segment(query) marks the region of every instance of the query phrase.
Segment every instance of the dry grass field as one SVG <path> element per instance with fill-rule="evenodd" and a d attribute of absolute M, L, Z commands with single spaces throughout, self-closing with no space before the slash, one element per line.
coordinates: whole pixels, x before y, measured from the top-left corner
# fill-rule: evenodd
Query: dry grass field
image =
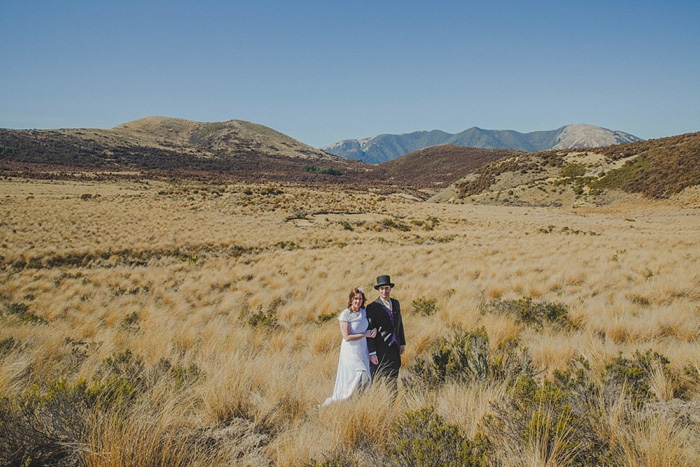
<path fill-rule="evenodd" d="M 0 184 L 0 463 L 34 465 L 446 465 L 700 465 L 700 208 L 665 201 L 652 204 L 641 201 L 596 208 L 560 209 L 422 203 L 404 195 L 271 185 L 205 185 L 182 181 L 114 182 L 102 183 L 5 179 Z M 397 397 L 380 382 L 347 401 L 321 409 L 316 406 L 332 393 L 340 341 L 336 315 L 345 307 L 349 289 L 360 284 L 369 292 L 378 274 L 390 274 L 396 286 L 391 296 L 401 300 L 408 343 Z"/>

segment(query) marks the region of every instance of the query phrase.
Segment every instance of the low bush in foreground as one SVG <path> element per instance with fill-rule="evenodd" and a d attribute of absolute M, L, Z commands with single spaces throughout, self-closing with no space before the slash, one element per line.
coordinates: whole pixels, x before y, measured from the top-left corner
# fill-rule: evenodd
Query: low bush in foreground
<path fill-rule="evenodd" d="M 328 457 L 306 464 L 329 466 L 374 464 L 394 466 L 453 465 L 458 466 L 527 465 L 584 466 L 645 465 L 648 459 L 671 459 L 666 465 L 696 465 L 700 455 L 693 440 L 699 427 L 687 410 L 693 410 L 691 389 L 698 379 L 697 369 L 687 368 L 683 375 L 677 374 L 663 355 L 650 351 L 617 356 L 594 367 L 579 356 L 548 380 L 534 367 L 527 348 L 512 338 L 492 348 L 485 329 L 468 330 L 453 328 L 451 335 L 437 340 L 403 371 L 405 393 L 413 398 L 409 406 L 395 412 L 385 411 L 381 418 L 391 435 L 361 436 L 354 425 L 337 446 L 330 446 Z M 197 465 L 228 464 L 234 459 L 246 459 L 247 464 L 272 463 L 266 451 L 286 420 L 246 418 L 245 411 L 234 410 L 210 424 L 202 417 L 185 417 L 203 410 L 202 399 L 192 396 L 208 378 L 195 366 L 177 366 L 164 359 L 149 367 L 140 356 L 127 350 L 106 357 L 90 379 L 72 381 L 63 377 L 27 389 L 17 395 L 0 398 L 0 465 Z M 467 424 L 445 419 L 444 407 L 436 408 L 448 385 L 465 393 L 487 387 L 503 388 L 489 399 L 483 416 Z M 303 412 L 303 402 L 292 397 L 279 402 L 296 406 L 301 419 L 314 420 L 313 414 Z M 368 411 L 353 421 L 371 429 L 376 411 Z M 12 339 L 3 343 L 6 354 L 19 345 Z M 379 385 L 366 395 L 381 395 L 383 386 Z M 398 409 L 401 396 L 392 402 Z M 380 405 L 390 407 L 389 397 Z M 485 410 L 477 405 L 466 410 Z M 684 411 L 670 410 L 680 404 Z"/>
<path fill-rule="evenodd" d="M 123 413 L 139 406 L 146 400 L 151 401 L 146 405 L 157 410 L 158 402 L 150 399 L 157 384 L 175 392 L 197 380 L 200 373 L 196 367 L 175 367 L 165 360 L 150 369 L 146 369 L 142 358 L 127 350 L 108 357 L 90 380 L 79 380 L 71 382 L 62 377 L 41 385 L 35 385 L 14 397 L 4 397 L 0 399 L 0 465 L 81 465 L 80 458 L 90 447 L 87 441 L 96 420 L 109 420 L 118 413 Z"/>
<path fill-rule="evenodd" d="M 484 330 L 466 331 L 457 329 L 452 336 L 436 342 L 409 371 L 431 391 L 439 391 L 444 383 L 451 382 L 473 387 L 503 382 L 508 389 L 505 397 L 491 401 L 491 411 L 479 423 L 472 438 L 468 438 L 458 427 L 449 425 L 427 409 L 405 413 L 402 427 L 387 446 L 385 456 L 394 465 L 642 465 L 646 456 L 660 455 L 657 449 L 667 449 L 662 445 L 641 445 L 634 430 L 648 430 L 654 424 L 660 422 L 659 415 L 645 409 L 646 404 L 655 402 L 655 411 L 659 411 L 658 404 L 682 394 L 682 386 L 664 395 L 660 389 L 664 387 L 660 380 L 669 384 L 683 379 L 669 368 L 667 359 L 654 351 L 636 352 L 630 359 L 620 355 L 609 360 L 600 374 L 596 374 L 583 357 L 572 361 L 564 371 L 555 371 L 553 379 L 542 379 L 533 367 L 527 351 L 512 340 L 490 352 L 488 336 Z M 668 416 L 661 426 L 667 426 L 663 436 L 670 436 L 669 442 L 678 446 L 666 457 L 692 463 L 700 458 L 700 454 L 690 441 L 699 426 L 689 427 L 686 416 Z M 683 443 L 689 443 L 689 449 L 680 447 Z"/>

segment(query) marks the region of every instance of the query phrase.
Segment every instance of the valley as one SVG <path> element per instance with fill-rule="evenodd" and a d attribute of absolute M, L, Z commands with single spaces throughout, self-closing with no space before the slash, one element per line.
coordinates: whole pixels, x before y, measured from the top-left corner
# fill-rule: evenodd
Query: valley
<path fill-rule="evenodd" d="M 569 455 L 611 465 L 664 456 L 677 465 L 700 460 L 699 350 L 700 324 L 699 206 L 688 202 L 688 192 L 651 203 L 637 194 L 605 206 L 551 207 L 427 203 L 401 192 L 274 183 L 204 182 L 188 179 L 41 180 L 10 177 L 0 183 L 1 241 L 0 320 L 0 441 L 4 464 L 22 460 L 18 446 L 43 463 L 71 459 L 85 465 L 144 464 L 157 457 L 171 464 L 311 465 L 324 462 L 400 464 L 403 452 L 396 443 L 423 438 L 423 427 L 452 430 L 464 444 L 437 437 L 437 450 L 452 459 L 477 459 L 508 464 L 522 457 L 544 463 L 539 445 L 551 446 L 550 463 Z M 379 274 L 390 274 L 397 286 L 391 295 L 402 302 L 408 344 L 397 399 L 379 381 L 371 390 L 324 410 L 316 407 L 332 390 L 340 341 L 336 316 L 346 305 L 348 289 L 361 284 L 373 298 L 372 282 Z M 566 425 L 564 433 L 528 435 L 526 426 L 538 420 Z M 488 362 L 478 373 L 470 358 Z M 544 415 L 530 402 L 539 400 L 548 410 Z"/>

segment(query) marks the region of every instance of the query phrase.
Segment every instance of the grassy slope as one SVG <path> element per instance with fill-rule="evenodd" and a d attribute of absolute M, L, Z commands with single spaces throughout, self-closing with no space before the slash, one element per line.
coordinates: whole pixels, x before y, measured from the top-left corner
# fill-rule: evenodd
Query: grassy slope
<path fill-rule="evenodd" d="M 583 155 L 601 155 L 603 160 L 597 160 L 597 166 L 593 164 L 587 165 L 576 160 L 581 157 L 583 151 L 549 151 L 516 156 L 484 166 L 471 175 L 455 183 L 452 190 L 460 198 L 503 190 L 504 186 L 498 182 L 506 178 L 512 181 L 506 189 L 521 189 L 545 181 L 552 187 L 557 183 L 572 186 L 575 195 L 589 194 L 593 197 L 606 190 L 623 190 L 629 193 L 639 193 L 651 198 L 665 198 L 686 188 L 700 184 L 700 132 L 675 137 L 586 150 Z M 550 196 L 550 201 L 558 197 Z"/>
<path fill-rule="evenodd" d="M 410 459 L 477 460 L 479 452 L 499 464 L 565 465 L 568 458 L 608 465 L 696 465 L 700 460 L 700 376 L 698 362 L 700 268 L 694 235 L 700 229 L 698 211 L 672 205 L 616 206 L 576 212 L 544 208 L 429 204 L 375 192 L 189 181 L 52 182 L 9 180 L 0 183 L 0 271 L 0 454 L 6 463 L 23 464 L 21 445 L 35 462 L 71 460 L 88 465 L 211 464 L 296 465 L 311 463 L 405 465 Z M 394 401 L 383 386 L 325 410 L 315 408 L 332 390 L 341 338 L 335 317 L 345 305 L 348 288 L 362 284 L 372 297 L 374 277 L 388 272 L 397 285 L 392 295 L 402 301 L 408 342 L 399 397 Z M 475 377 L 458 358 L 449 365 L 464 371 L 430 382 L 424 376 L 453 350 L 469 355 L 455 329 L 474 333 L 481 327 L 488 336 L 490 370 Z M 566 311 L 566 326 L 553 325 L 529 304 Z M 538 371 L 534 380 L 523 376 L 519 385 L 505 377 L 527 367 L 527 357 Z M 647 350 L 662 354 L 670 363 L 649 355 Z"/>

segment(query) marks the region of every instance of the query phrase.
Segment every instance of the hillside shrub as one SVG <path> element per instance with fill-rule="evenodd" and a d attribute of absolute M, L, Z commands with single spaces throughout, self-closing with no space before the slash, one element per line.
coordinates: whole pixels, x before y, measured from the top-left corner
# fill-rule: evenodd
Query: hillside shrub
<path fill-rule="evenodd" d="M 561 177 L 582 177 L 586 172 L 586 167 L 579 163 L 568 163 L 561 171 Z"/>
<path fill-rule="evenodd" d="M 440 224 L 440 219 L 434 216 L 428 216 L 425 221 L 421 220 L 411 220 L 411 224 L 421 227 L 426 231 L 433 231 L 436 226 Z"/>
<path fill-rule="evenodd" d="M 491 379 L 498 381 L 502 381 L 511 384 L 524 376 L 533 376 L 539 372 L 533 364 L 532 359 L 527 348 L 522 346 L 516 338 L 510 338 L 500 343 L 496 348 L 490 358 L 489 370 Z"/>
<path fill-rule="evenodd" d="M 139 322 L 139 317 L 138 313 L 134 311 L 125 316 L 122 321 L 121 324 L 122 329 L 132 331 L 137 331 L 140 329 Z"/>
<path fill-rule="evenodd" d="M 482 313 L 492 313 L 506 315 L 513 317 L 520 323 L 537 327 L 541 327 L 546 324 L 550 324 L 559 329 L 564 329 L 571 326 L 568 316 L 568 309 L 564 304 L 541 301 L 534 301 L 531 297 L 527 297 L 517 300 L 508 300 L 498 299 L 491 302 L 482 307 Z"/>
<path fill-rule="evenodd" d="M 318 315 L 316 319 L 316 323 L 321 324 L 330 321 L 336 318 L 338 315 L 336 311 L 331 311 L 327 312 L 323 312 Z"/>
<path fill-rule="evenodd" d="M 489 375 L 489 339 L 485 330 L 481 328 L 474 331 L 455 330 L 451 337 L 443 338 L 431 346 L 427 355 L 417 361 L 413 368 L 414 373 L 425 383 L 431 386 L 437 386 L 449 381 L 464 382 L 473 379 L 486 379 Z"/>
<path fill-rule="evenodd" d="M 104 360 L 100 368 L 90 381 L 79 380 L 71 384 L 65 377 L 49 381 L 43 386 L 35 385 L 13 399 L 3 398 L 0 404 L 0 451 L 5 453 L 0 462 L 4 465 L 69 465 L 76 462 L 80 447 L 86 435 L 87 419 L 96 411 L 101 411 L 132 401 L 134 397 L 145 389 L 143 377 L 143 360 L 128 351 L 114 355 Z"/>
<path fill-rule="evenodd" d="M 648 166 L 648 162 L 644 159 L 640 158 L 635 159 L 627 162 L 620 168 L 611 170 L 598 179 L 592 181 L 590 185 L 592 190 L 601 191 L 607 189 L 624 189 L 637 178 L 639 172 Z"/>
<path fill-rule="evenodd" d="M 0 358 L 1 358 L 10 353 L 14 348 L 18 347 L 18 343 L 13 337 L 9 337 L 4 339 L 0 340 Z"/>
<path fill-rule="evenodd" d="M 91 402 L 89 391 L 86 382 L 68 384 L 64 379 L 48 382 L 46 388 L 35 386 L 16 398 L 3 397 L 0 401 L 0 465 L 71 465 L 67 460 L 76 458 L 85 430 L 85 425 Z"/>
<path fill-rule="evenodd" d="M 523 375 L 531 375 L 536 373 L 529 355 L 526 349 L 520 346 L 516 340 L 509 340 L 502 343 L 492 352 L 490 351 L 489 336 L 482 327 L 473 331 L 466 331 L 459 329 L 455 329 L 452 336 L 441 339 L 433 344 L 426 353 L 418 358 L 412 368 L 413 374 L 421 381 L 429 387 L 439 386 L 449 381 L 464 383 L 477 380 L 484 381 L 490 379 L 501 381 L 515 381 Z"/>
<path fill-rule="evenodd" d="M 10 304 L 5 307 L 7 314 L 14 316 L 21 320 L 23 323 L 34 324 L 46 324 L 46 320 L 36 315 L 29 311 L 29 306 L 24 303 L 19 302 L 15 302 Z"/>
<path fill-rule="evenodd" d="M 641 407 L 652 398 L 651 382 L 652 376 L 656 368 L 660 368 L 668 377 L 674 377 L 669 367 L 669 360 L 664 356 L 649 349 L 645 353 L 635 352 L 632 358 L 624 358 L 621 353 L 606 364 L 604 372 L 604 381 L 609 385 L 623 388 L 630 397 L 633 403 L 637 407 Z"/>
<path fill-rule="evenodd" d="M 443 417 L 436 414 L 431 407 L 407 412 L 396 421 L 393 434 L 385 447 L 385 458 L 381 464 L 397 466 L 487 466 L 488 442 L 478 435 L 473 441 L 468 439 L 457 425 L 446 423 Z"/>
<path fill-rule="evenodd" d="M 103 406 L 109 406 L 130 401 L 147 389 L 145 365 L 142 357 L 134 354 L 129 349 L 116 353 L 104 360 L 92 379 L 92 384 L 89 389 L 92 396 Z"/>
<path fill-rule="evenodd" d="M 254 310 L 250 310 L 248 306 L 244 306 L 239 313 L 239 318 L 244 320 L 249 325 L 254 328 L 276 329 L 279 327 L 276 313 L 276 309 L 279 303 L 273 303 L 265 310 L 261 305 Z"/>
<path fill-rule="evenodd" d="M 595 412 L 591 402 L 593 393 L 579 393 L 573 388 L 579 381 L 566 375 L 554 381 L 546 381 L 539 383 L 532 377 L 523 377 L 514 384 L 508 397 L 493 406 L 493 413 L 485 418 L 483 422 L 484 431 L 491 444 L 501 446 L 509 446 L 510 451 L 509 456 L 522 459 L 532 455 L 532 449 L 536 450 L 538 459 L 544 465 L 614 465 L 604 458 L 609 452 L 608 440 L 598 435 L 601 431 L 595 429 L 595 417 L 590 415 Z M 502 459 L 507 464 L 515 459 Z"/>
<path fill-rule="evenodd" d="M 127 350 L 112 355 L 104 360 L 91 379 L 71 382 L 65 377 L 50 380 L 42 385 L 34 385 L 17 396 L 0 398 L 0 465 L 80 465 L 79 460 L 88 432 L 88 420 L 133 407 L 138 397 L 149 397 L 149 391 L 157 384 L 164 384 L 177 391 L 196 381 L 202 374 L 196 365 L 172 366 L 168 360 L 161 360 L 154 368 L 147 369 L 141 357 Z"/>
<path fill-rule="evenodd" d="M 320 174 L 326 174 L 336 176 L 342 175 L 342 172 L 332 168 L 328 167 L 320 167 L 313 165 L 305 165 L 302 167 L 302 171 Z"/>
<path fill-rule="evenodd" d="M 388 229 L 392 229 L 402 231 L 409 231 L 412 229 L 407 224 L 401 221 L 396 221 L 390 218 L 386 218 L 382 220 L 381 224 L 384 228 Z"/>
<path fill-rule="evenodd" d="M 427 298 L 422 296 L 412 301 L 411 305 L 415 313 L 425 316 L 429 316 L 435 314 L 438 310 L 437 299 L 433 298 Z"/>

